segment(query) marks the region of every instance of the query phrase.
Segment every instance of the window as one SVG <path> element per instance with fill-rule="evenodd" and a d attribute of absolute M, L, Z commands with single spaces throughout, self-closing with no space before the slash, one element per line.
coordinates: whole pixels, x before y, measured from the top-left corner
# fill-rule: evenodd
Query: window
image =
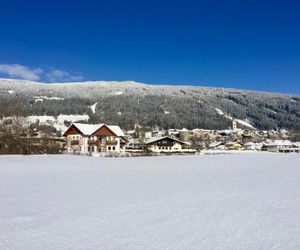
<path fill-rule="evenodd" d="M 111 146 L 108 146 L 108 150 L 111 150 Z"/>
<path fill-rule="evenodd" d="M 89 145 L 88 147 L 88 151 L 90 152 L 91 151 L 91 147 Z"/>
<path fill-rule="evenodd" d="M 112 149 L 115 150 L 115 146 L 113 146 Z"/>

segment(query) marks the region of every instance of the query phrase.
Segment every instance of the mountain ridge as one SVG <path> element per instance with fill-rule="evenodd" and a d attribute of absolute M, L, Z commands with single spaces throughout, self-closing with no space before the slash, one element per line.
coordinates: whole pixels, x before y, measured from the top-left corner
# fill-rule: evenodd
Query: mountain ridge
<path fill-rule="evenodd" d="M 63 83 L 44 83 L 22 80 L 1 78 L 0 83 L 0 94 L 2 105 L 11 105 L 15 103 L 21 104 L 29 115 L 89 114 L 91 122 L 100 122 L 104 121 L 132 127 L 134 123 L 142 123 L 152 126 L 157 125 L 164 128 L 179 127 L 193 128 L 197 127 L 217 129 L 230 127 L 229 117 L 248 121 L 254 127 L 261 129 L 270 129 L 285 128 L 295 130 L 300 130 L 300 96 L 296 94 L 288 94 L 228 88 L 194 86 L 154 85 L 132 81 L 94 81 Z M 91 111 L 90 106 L 97 102 L 95 112 Z M 226 116 L 220 115 L 215 109 L 220 109 Z M 5 116 L 5 111 L 0 111 L 0 115 Z"/>
<path fill-rule="evenodd" d="M 208 89 L 223 90 L 240 91 L 252 93 L 262 93 L 278 95 L 293 96 L 300 97 L 300 94 L 294 93 L 277 92 L 264 90 L 257 90 L 238 88 L 227 87 L 209 86 L 198 85 L 188 84 L 162 84 L 141 82 L 132 80 L 124 80 L 120 81 L 114 80 L 89 80 L 85 81 L 67 82 L 49 82 L 51 83 L 45 82 L 35 81 L 19 79 L 4 78 L 0 78 L 1 85 L 3 81 L 11 82 L 15 82 L 15 81 L 43 86 L 58 86 L 63 85 L 70 86 L 87 85 L 92 84 L 90 85 L 105 84 L 105 85 L 110 84 L 116 85 L 120 84 L 120 86 L 128 84 L 144 86 L 156 88 L 156 87 L 163 88 L 199 88 Z"/>

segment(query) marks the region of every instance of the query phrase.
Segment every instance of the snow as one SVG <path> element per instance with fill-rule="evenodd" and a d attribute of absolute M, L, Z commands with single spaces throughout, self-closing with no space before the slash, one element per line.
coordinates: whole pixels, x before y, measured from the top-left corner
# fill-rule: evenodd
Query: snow
<path fill-rule="evenodd" d="M 73 122 L 80 121 L 88 121 L 90 117 L 88 117 L 90 116 L 85 114 L 83 115 L 66 115 L 60 114 L 57 118 L 57 120 L 61 123 L 63 123 L 65 121 Z"/>
<path fill-rule="evenodd" d="M 223 144 L 223 142 L 213 142 L 209 144 L 208 147 L 210 148 L 214 148 L 218 146 Z"/>
<path fill-rule="evenodd" d="M 93 114 L 95 114 L 97 103 L 98 102 L 95 103 L 89 107 L 91 108 Z"/>
<path fill-rule="evenodd" d="M 106 125 L 118 136 L 125 136 L 124 132 L 122 130 L 119 126 L 115 125 Z"/>
<path fill-rule="evenodd" d="M 61 131 L 63 133 L 69 128 L 63 124 L 59 123 L 55 123 L 52 125 L 57 131 Z"/>
<path fill-rule="evenodd" d="M 162 249 L 182 250 L 187 249 L 279 249 L 292 250 L 300 248 L 300 209 L 300 170 L 299 166 L 300 154 L 247 153 L 248 154 L 157 157 L 119 158 L 97 158 L 66 155 L 56 156 L 0 156 L 0 249 L 6 250 L 51 249 L 123 249 L 141 249 L 145 250 Z"/>
<path fill-rule="evenodd" d="M 14 94 L 14 91 L 12 90 L 8 90 L 9 95 L 10 94 Z"/>
<path fill-rule="evenodd" d="M 215 108 L 215 109 L 219 115 L 224 115 L 223 111 L 217 108 Z"/>
<path fill-rule="evenodd" d="M 39 99 L 52 100 L 64 100 L 64 98 L 60 97 L 54 97 L 40 96 L 35 96 L 35 99 Z"/>
<path fill-rule="evenodd" d="M 255 129 L 255 127 L 246 121 L 239 119 L 235 119 L 237 123 L 238 123 L 243 126 L 253 129 Z M 218 114 L 223 116 L 227 118 L 228 119 L 233 120 L 233 118 L 231 116 L 227 115 L 221 110 L 217 108 L 215 108 L 215 109 Z"/>
<path fill-rule="evenodd" d="M 72 123 L 85 135 L 91 135 L 99 129 L 104 125 L 105 125 L 110 129 L 118 136 L 124 136 L 124 133 L 119 126 L 115 125 L 107 125 L 103 123 L 99 124 L 90 124 L 76 123 Z"/>
<path fill-rule="evenodd" d="M 277 114 L 277 112 L 271 109 L 267 108 L 268 111 L 274 114 Z"/>
<path fill-rule="evenodd" d="M 41 115 L 43 116 L 27 116 L 26 119 L 29 122 L 34 123 L 38 121 L 41 123 L 51 125 L 56 122 L 62 125 L 64 124 L 64 121 L 74 122 L 83 120 L 87 121 L 89 120 L 89 116 L 87 115 L 65 115 L 61 114 L 56 118 L 53 116 Z"/>
<path fill-rule="evenodd" d="M 26 121 L 30 123 L 36 123 L 38 120 L 40 124 L 49 124 L 55 122 L 55 118 L 52 116 L 42 115 L 44 116 L 28 116 L 26 117 Z"/>
<path fill-rule="evenodd" d="M 264 144 L 264 145 L 269 146 L 285 146 L 290 147 L 294 144 L 291 141 L 287 140 L 267 140 Z"/>
<path fill-rule="evenodd" d="M 234 120 L 238 121 L 236 122 L 246 127 L 248 127 L 252 129 L 254 129 L 256 128 L 249 123 L 243 120 L 237 119 Z"/>
<path fill-rule="evenodd" d="M 115 92 L 115 95 L 122 95 L 124 93 L 122 91 L 119 91 Z"/>
<path fill-rule="evenodd" d="M 73 123 L 73 125 L 74 125 L 85 135 L 91 135 L 100 128 L 104 125 L 104 123 L 98 124 L 89 124 L 77 123 Z"/>
<path fill-rule="evenodd" d="M 43 102 L 43 99 L 41 98 L 37 98 L 39 99 L 35 99 L 35 103 L 38 102 Z"/>

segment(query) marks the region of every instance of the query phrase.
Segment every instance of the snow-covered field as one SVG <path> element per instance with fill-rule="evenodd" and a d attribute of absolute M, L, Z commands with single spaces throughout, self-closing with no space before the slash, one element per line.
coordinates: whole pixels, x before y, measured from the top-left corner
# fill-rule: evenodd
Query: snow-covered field
<path fill-rule="evenodd" d="M 189 249 L 300 249 L 300 154 L 255 153 L 251 154 L 149 157 L 133 158 L 97 158 L 65 155 L 57 156 L 0 156 L 0 249 L 52 249 L 69 250 L 84 249 L 131 249 L 160 249 Z"/>

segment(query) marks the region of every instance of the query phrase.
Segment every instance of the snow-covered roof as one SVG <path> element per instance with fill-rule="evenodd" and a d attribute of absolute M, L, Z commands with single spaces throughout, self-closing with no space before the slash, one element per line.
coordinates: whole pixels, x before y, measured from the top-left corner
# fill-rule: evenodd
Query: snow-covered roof
<path fill-rule="evenodd" d="M 183 144 L 190 145 L 190 143 L 182 141 L 176 138 L 168 136 L 164 136 L 162 137 L 156 137 L 152 138 L 147 141 L 146 140 L 146 144 L 151 144 L 151 143 L 165 139 L 170 139 L 178 142 Z"/>
<path fill-rule="evenodd" d="M 211 148 L 217 147 L 218 146 L 224 143 L 222 142 L 216 142 L 218 141 L 210 143 L 208 147 Z"/>
<path fill-rule="evenodd" d="M 178 131 L 182 132 L 188 132 L 189 130 L 185 128 L 183 128 Z"/>
<path fill-rule="evenodd" d="M 115 125 L 106 125 L 118 136 L 125 136 L 124 132 L 122 130 L 119 126 Z"/>
<path fill-rule="evenodd" d="M 217 131 L 220 135 L 221 133 L 224 134 L 230 134 L 234 131 L 232 130 L 221 130 Z"/>
<path fill-rule="evenodd" d="M 293 145 L 297 147 L 300 147 L 300 142 L 293 142 Z"/>
<path fill-rule="evenodd" d="M 273 141 L 268 141 L 265 143 L 263 144 L 266 146 L 291 146 L 294 144 L 291 141 L 287 140 L 275 140 Z"/>
<path fill-rule="evenodd" d="M 103 126 L 105 125 L 114 133 L 118 136 L 124 136 L 124 134 L 120 127 L 116 125 L 107 125 L 103 123 L 99 124 L 88 124 L 78 123 L 74 123 L 70 126 L 74 125 L 77 128 L 85 135 L 91 135 Z"/>
<path fill-rule="evenodd" d="M 92 134 L 97 130 L 105 124 L 101 123 L 103 124 L 88 124 L 78 123 L 74 123 L 70 126 L 74 125 L 77 128 L 85 135 L 90 135 Z"/>
<path fill-rule="evenodd" d="M 226 144 L 226 146 L 230 146 L 238 144 L 241 144 L 238 142 L 228 141 Z"/>

